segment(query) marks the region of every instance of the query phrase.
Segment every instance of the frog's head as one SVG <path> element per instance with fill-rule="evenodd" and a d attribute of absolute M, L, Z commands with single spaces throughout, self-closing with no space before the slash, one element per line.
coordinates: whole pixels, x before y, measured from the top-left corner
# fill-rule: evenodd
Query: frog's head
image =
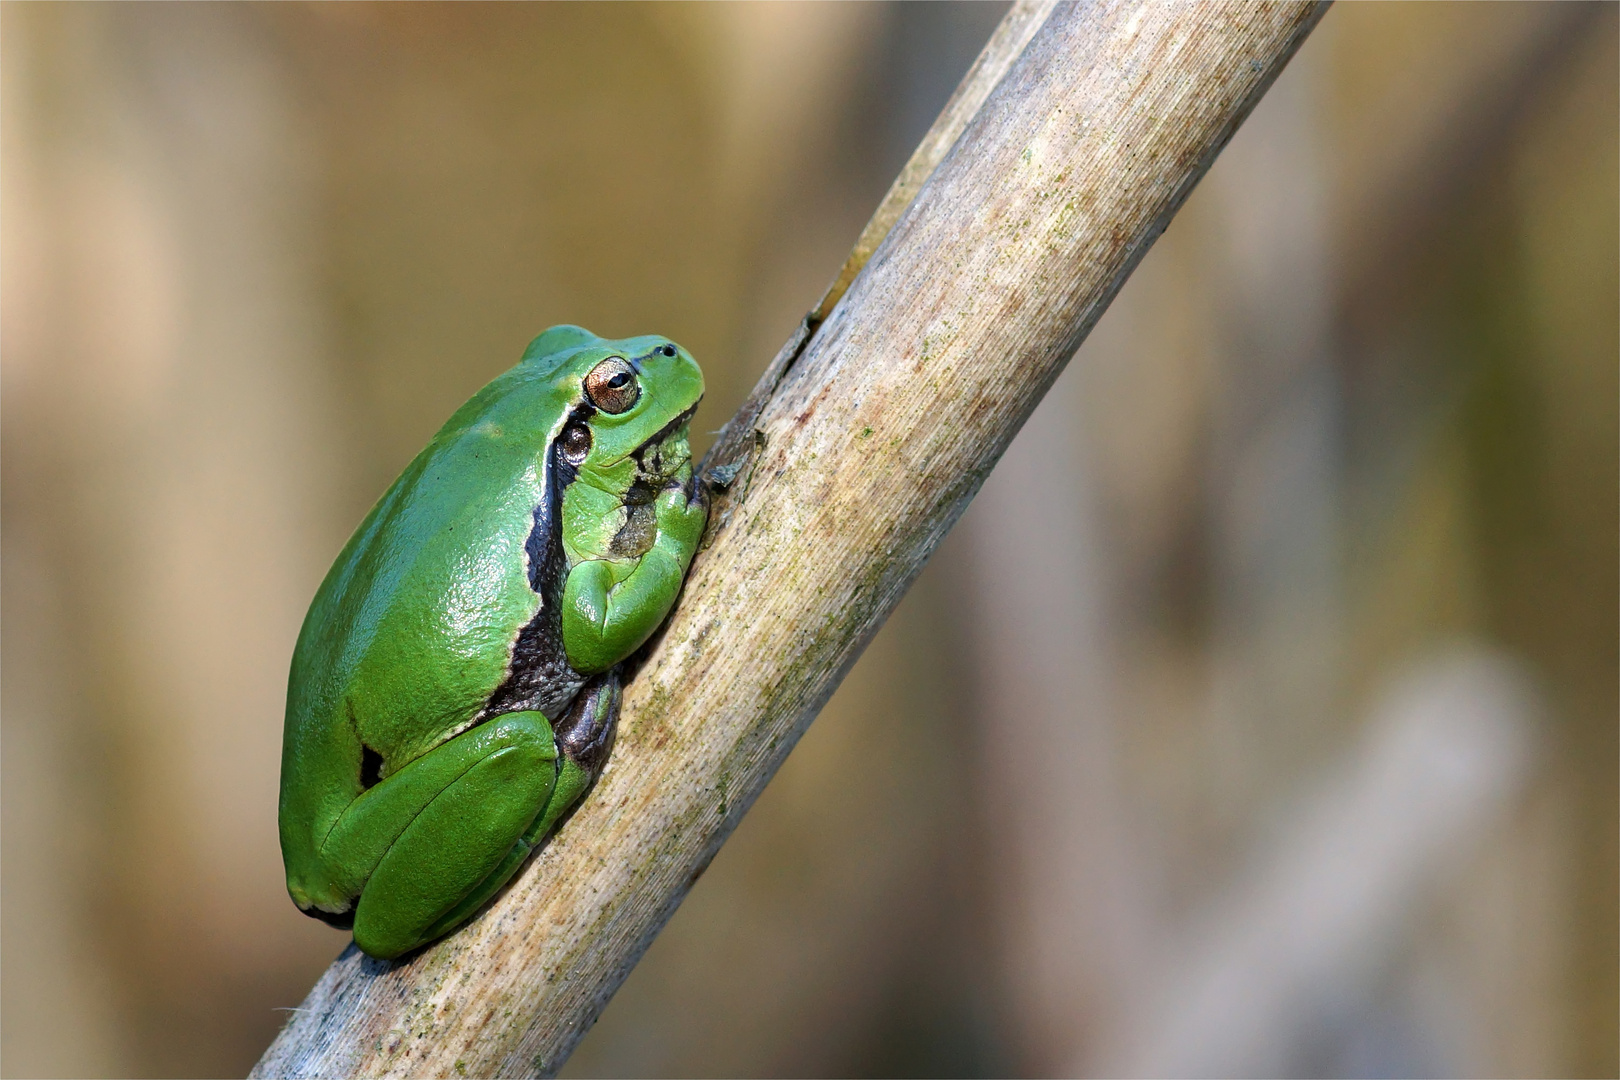
<path fill-rule="evenodd" d="M 614 340 L 601 338 L 577 326 L 557 326 L 538 336 L 525 353 L 525 362 L 547 369 L 548 382 L 574 402 L 556 438 L 562 457 L 582 473 L 603 475 L 632 467 L 624 463 L 637 455 L 639 468 L 669 477 L 689 463 L 687 425 L 704 391 L 703 375 L 689 352 L 663 336 L 653 335 Z"/>

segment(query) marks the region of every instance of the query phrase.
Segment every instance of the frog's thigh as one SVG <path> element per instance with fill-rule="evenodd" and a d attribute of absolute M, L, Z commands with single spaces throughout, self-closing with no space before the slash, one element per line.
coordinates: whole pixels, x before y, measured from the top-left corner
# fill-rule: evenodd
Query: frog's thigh
<path fill-rule="evenodd" d="M 429 941 L 449 932 L 476 912 L 520 868 L 529 855 L 551 832 L 600 774 L 613 743 L 622 694 L 619 666 L 589 680 L 554 729 L 561 754 L 555 783 L 545 807 L 502 862 L 482 882 L 421 936 Z"/>
<path fill-rule="evenodd" d="M 539 713 L 517 713 L 506 715 L 456 738 L 423 758 L 450 751 L 456 743 L 474 736 L 482 753 L 425 804 L 388 847 L 364 886 L 355 914 L 354 932 L 357 944 L 372 956 L 394 957 L 430 939 L 441 920 L 495 873 L 518 854 L 513 850 L 548 801 L 555 783 L 555 746 L 549 725 Z"/>

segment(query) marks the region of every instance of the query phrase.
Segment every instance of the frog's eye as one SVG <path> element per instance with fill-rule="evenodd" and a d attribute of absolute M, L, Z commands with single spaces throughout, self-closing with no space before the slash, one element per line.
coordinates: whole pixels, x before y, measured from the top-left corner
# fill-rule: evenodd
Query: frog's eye
<path fill-rule="evenodd" d="M 614 356 L 601 361 L 586 376 L 584 382 L 585 391 L 592 404 L 604 413 L 613 414 L 623 413 L 632 407 L 639 398 L 640 390 L 633 368 L 623 357 Z"/>
<path fill-rule="evenodd" d="M 569 464 L 577 466 L 584 462 L 592 446 L 592 438 L 589 428 L 581 422 L 571 422 L 558 438 L 563 457 Z"/>

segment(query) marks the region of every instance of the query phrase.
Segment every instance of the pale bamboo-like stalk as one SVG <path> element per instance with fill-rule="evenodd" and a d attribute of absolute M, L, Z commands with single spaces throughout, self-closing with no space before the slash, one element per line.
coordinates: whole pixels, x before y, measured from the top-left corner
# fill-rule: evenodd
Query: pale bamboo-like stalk
<path fill-rule="evenodd" d="M 710 471 L 728 486 L 675 614 L 625 693 L 619 740 L 598 788 L 504 894 L 468 926 L 403 963 L 376 962 L 349 949 L 329 969 L 256 1067 L 253 1076 L 511 1076 L 555 1073 L 905 591 L 1109 301 L 1322 13 L 1317 3 L 1160 4 L 1105 0 L 1084 5 L 1018 4 L 887 200 L 830 299 L 783 350 L 711 456 Z"/>

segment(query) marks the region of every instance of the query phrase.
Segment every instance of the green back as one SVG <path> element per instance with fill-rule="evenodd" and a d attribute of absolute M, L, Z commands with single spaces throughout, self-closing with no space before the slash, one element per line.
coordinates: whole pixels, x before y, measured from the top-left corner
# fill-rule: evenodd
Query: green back
<path fill-rule="evenodd" d="M 381 754 L 391 772 L 468 725 L 503 678 L 516 632 L 535 615 L 540 600 L 529 584 L 525 547 L 543 491 L 545 451 L 578 395 L 578 379 L 549 365 L 526 361 L 496 379 L 458 410 L 374 506 L 336 560 L 310 606 L 295 650 L 290 676 L 283 754 L 283 825 L 334 820 L 358 793 L 362 743 Z"/>

